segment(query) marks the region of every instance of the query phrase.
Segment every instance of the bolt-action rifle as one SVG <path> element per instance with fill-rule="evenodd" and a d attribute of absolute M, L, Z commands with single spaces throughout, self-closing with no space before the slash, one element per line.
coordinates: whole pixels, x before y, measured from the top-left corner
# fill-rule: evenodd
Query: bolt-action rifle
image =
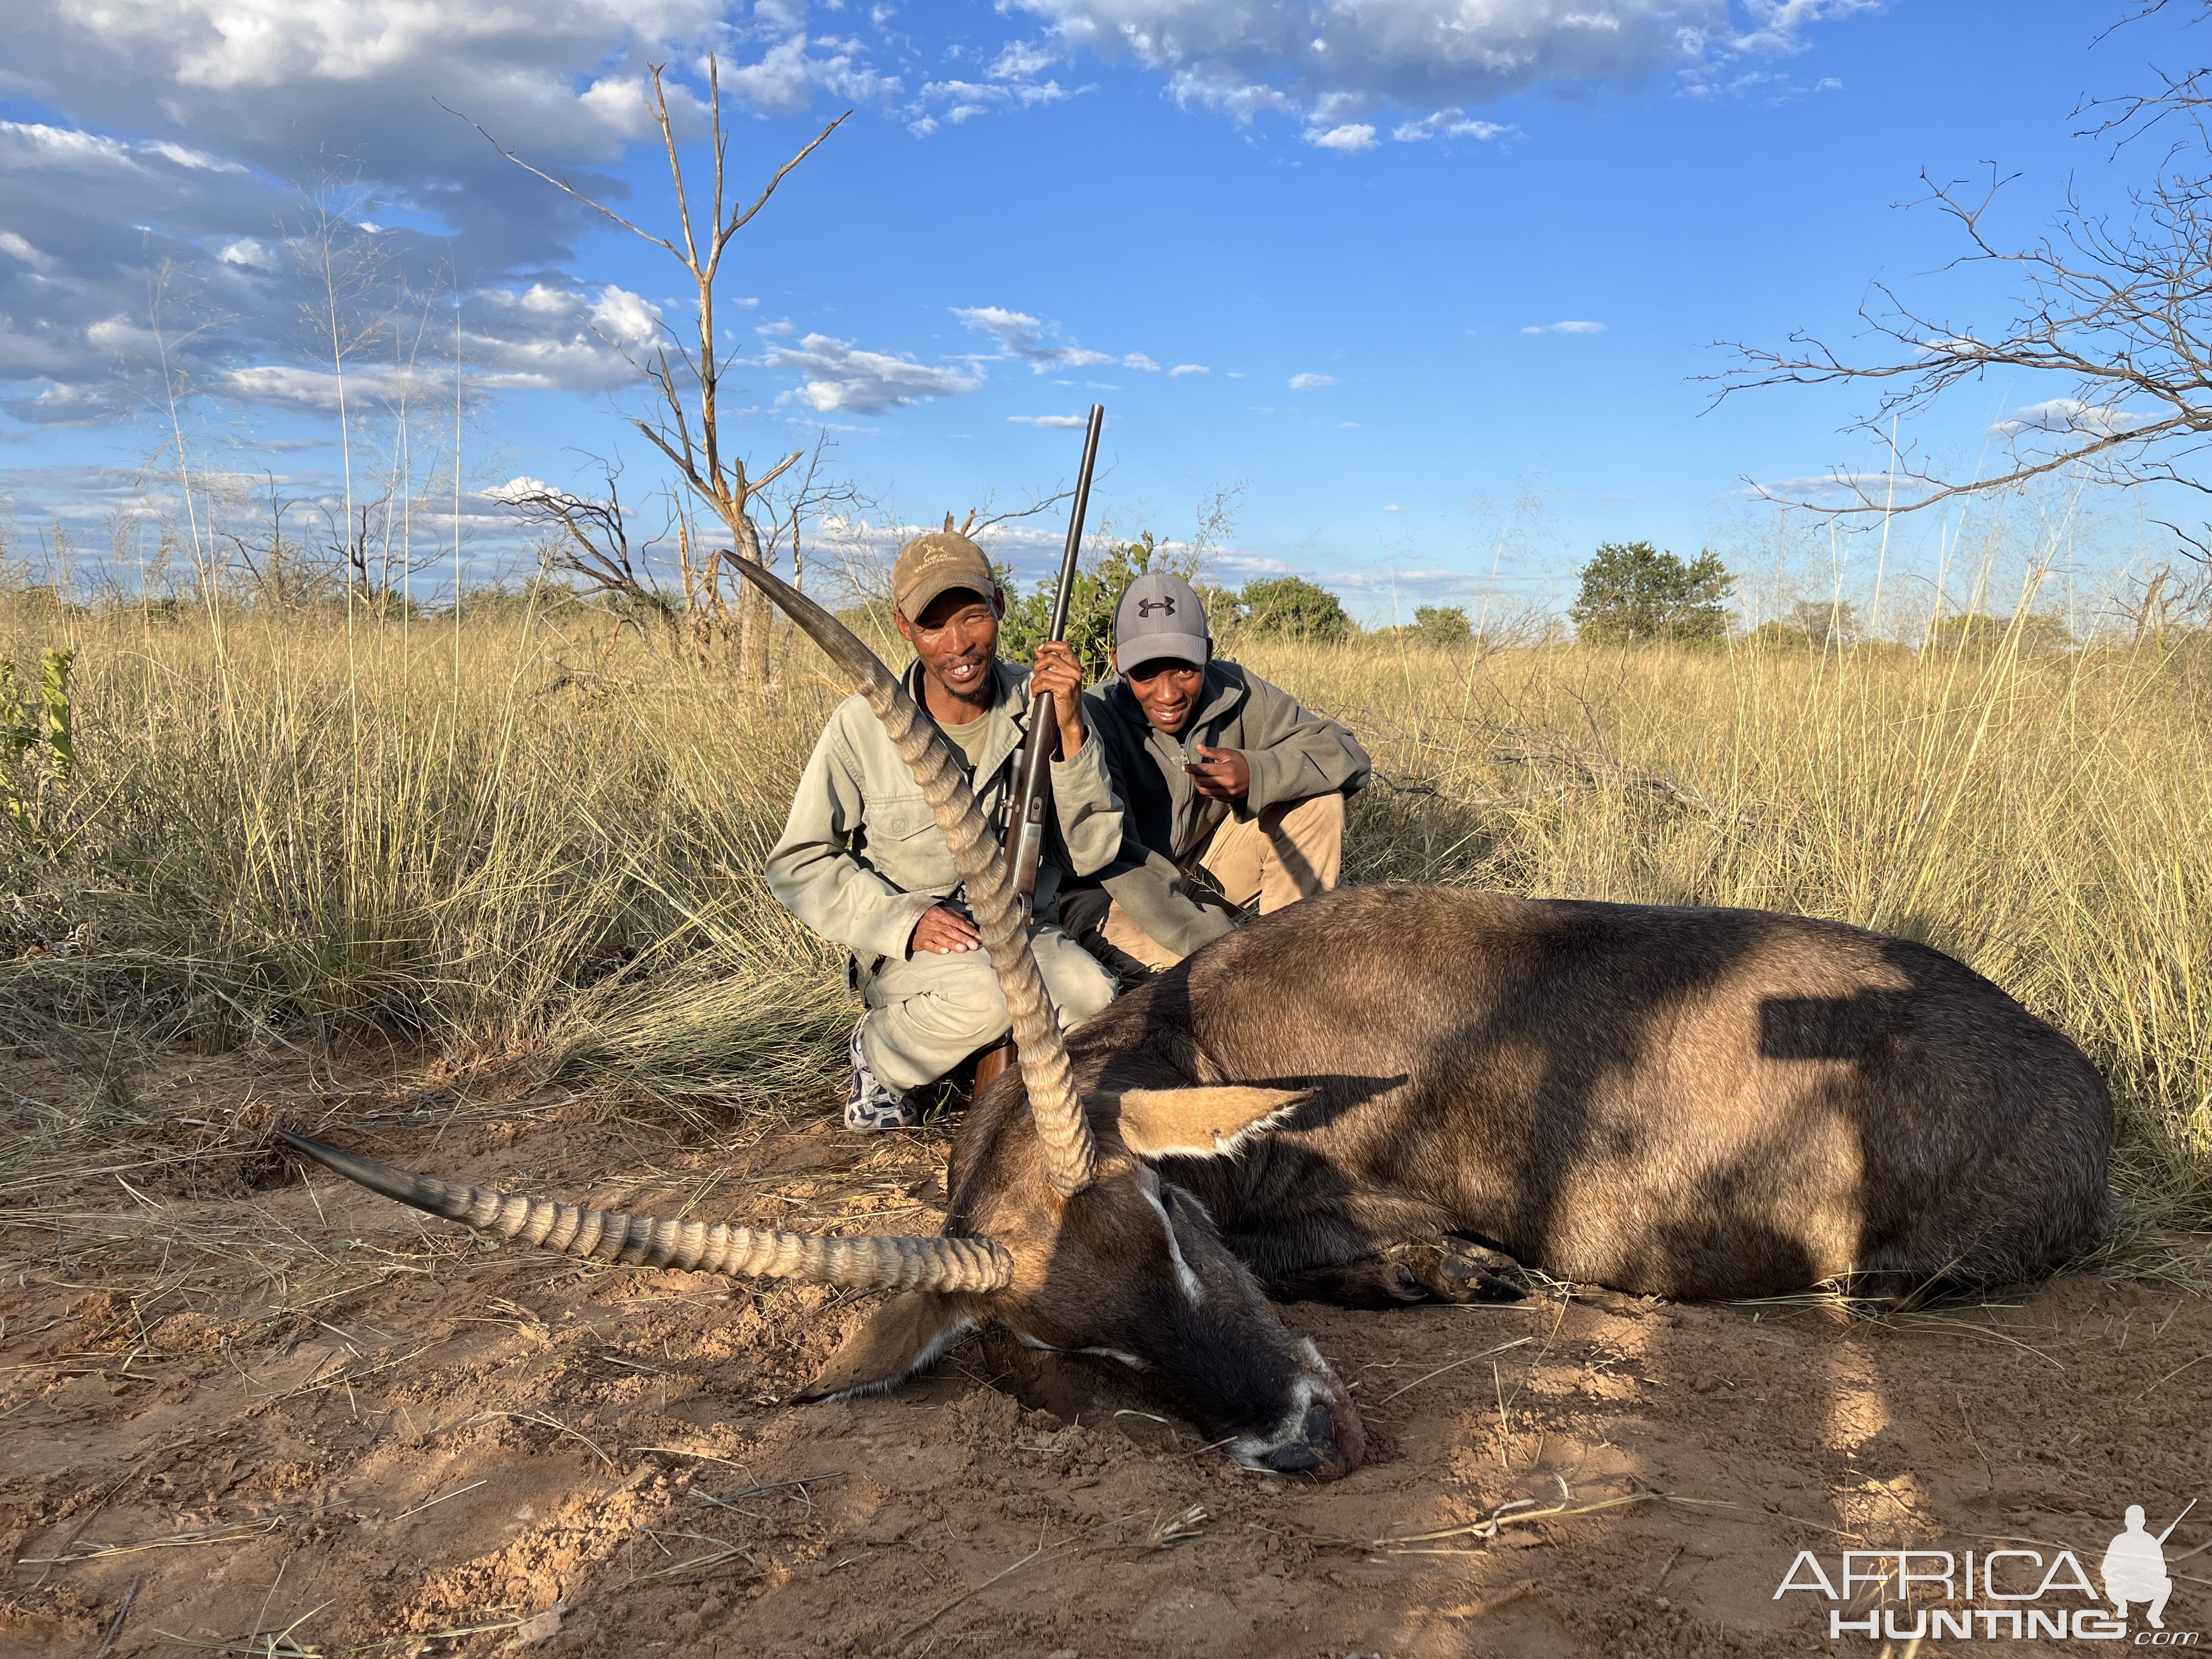
<path fill-rule="evenodd" d="M 1012 792 L 1006 855 L 1014 885 L 1027 906 L 1033 906 L 1039 867 L 1046 839 L 1051 805 L 1050 762 L 1059 757 L 1059 731 L 1049 694 L 1040 694 L 1032 700 L 1027 732 L 1018 758 Z M 1104 416 L 1103 404 L 1092 405 L 1050 623 L 1049 640 L 1057 644 L 1065 637 L 1094 466 Z"/>
<path fill-rule="evenodd" d="M 1059 755 L 1059 730 L 1049 693 L 1034 697 L 1024 744 L 1018 755 L 1005 852 L 1012 879 L 1026 912 L 1033 911 L 1036 889 L 1051 811 L 1051 761 Z M 1103 405 L 1095 404 L 1091 410 L 1050 623 L 1049 640 L 1064 641 L 1092 477 L 1104 416 Z M 1016 1060 L 1016 1047 L 1009 1038 L 978 1057 L 975 1088 L 978 1094 Z"/>

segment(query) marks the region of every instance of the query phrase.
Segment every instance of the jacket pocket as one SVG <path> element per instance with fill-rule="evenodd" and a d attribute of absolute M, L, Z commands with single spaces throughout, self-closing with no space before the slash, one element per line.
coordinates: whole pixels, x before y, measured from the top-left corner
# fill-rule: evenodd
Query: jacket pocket
<path fill-rule="evenodd" d="M 868 840 L 879 843 L 896 843 L 908 842 L 926 833 L 936 833 L 938 826 L 928 804 L 919 793 L 889 798 L 870 803 L 866 815 Z"/>
<path fill-rule="evenodd" d="M 915 793 L 871 802 L 868 809 L 866 855 L 869 864 L 894 885 L 909 893 L 941 893 L 951 891 L 958 878 L 948 846 L 926 801 Z"/>

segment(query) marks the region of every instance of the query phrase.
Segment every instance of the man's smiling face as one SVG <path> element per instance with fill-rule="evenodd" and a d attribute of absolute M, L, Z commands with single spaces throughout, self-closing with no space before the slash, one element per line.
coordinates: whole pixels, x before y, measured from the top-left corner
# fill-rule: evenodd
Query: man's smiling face
<path fill-rule="evenodd" d="M 1131 691 L 1152 726 L 1169 736 L 1178 734 L 1191 720 L 1204 678 L 1204 665 L 1171 658 L 1157 659 L 1137 665 L 1127 672 L 1127 680 Z"/>
<path fill-rule="evenodd" d="M 927 675 L 957 700 L 972 702 L 988 698 L 1003 599 L 996 593 L 988 597 L 967 589 L 954 588 L 936 596 L 916 620 L 896 616 L 898 632 L 913 646 Z"/>

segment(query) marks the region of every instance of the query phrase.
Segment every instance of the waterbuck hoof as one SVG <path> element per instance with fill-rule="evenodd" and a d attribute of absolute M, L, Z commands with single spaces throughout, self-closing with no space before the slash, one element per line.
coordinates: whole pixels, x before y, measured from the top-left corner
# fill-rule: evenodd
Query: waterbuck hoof
<path fill-rule="evenodd" d="M 1492 1303 L 1521 1300 L 1528 1293 L 1522 1268 L 1510 1257 L 1462 1239 L 1448 1237 L 1437 1241 L 1401 1246 L 1392 1252 L 1393 1266 L 1419 1287 L 1419 1297 L 1452 1303 Z"/>

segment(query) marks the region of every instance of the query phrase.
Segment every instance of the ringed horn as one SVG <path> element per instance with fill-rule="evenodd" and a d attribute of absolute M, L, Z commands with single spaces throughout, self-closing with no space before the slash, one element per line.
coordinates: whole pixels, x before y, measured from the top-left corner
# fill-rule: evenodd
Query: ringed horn
<path fill-rule="evenodd" d="M 1097 1150 L 1077 1097 L 1059 1023 L 1030 945 L 1025 907 L 1012 888 L 1002 851 L 947 743 L 903 685 L 862 641 L 827 611 L 759 564 L 740 559 L 732 562 L 848 674 L 917 780 L 950 848 L 972 913 L 1009 1009 L 1022 1074 L 1054 1187 L 1065 1198 L 1091 1187 L 1097 1176 Z"/>
<path fill-rule="evenodd" d="M 1002 1289 L 1011 1281 L 1013 1261 L 1004 1247 L 988 1238 L 940 1237 L 825 1237 L 692 1222 L 678 1223 L 502 1194 L 416 1174 L 279 1129 L 275 1136 L 292 1149 L 382 1195 L 497 1237 L 568 1255 L 629 1265 L 802 1279 L 853 1290 L 922 1289 L 945 1292 L 984 1292 Z"/>

